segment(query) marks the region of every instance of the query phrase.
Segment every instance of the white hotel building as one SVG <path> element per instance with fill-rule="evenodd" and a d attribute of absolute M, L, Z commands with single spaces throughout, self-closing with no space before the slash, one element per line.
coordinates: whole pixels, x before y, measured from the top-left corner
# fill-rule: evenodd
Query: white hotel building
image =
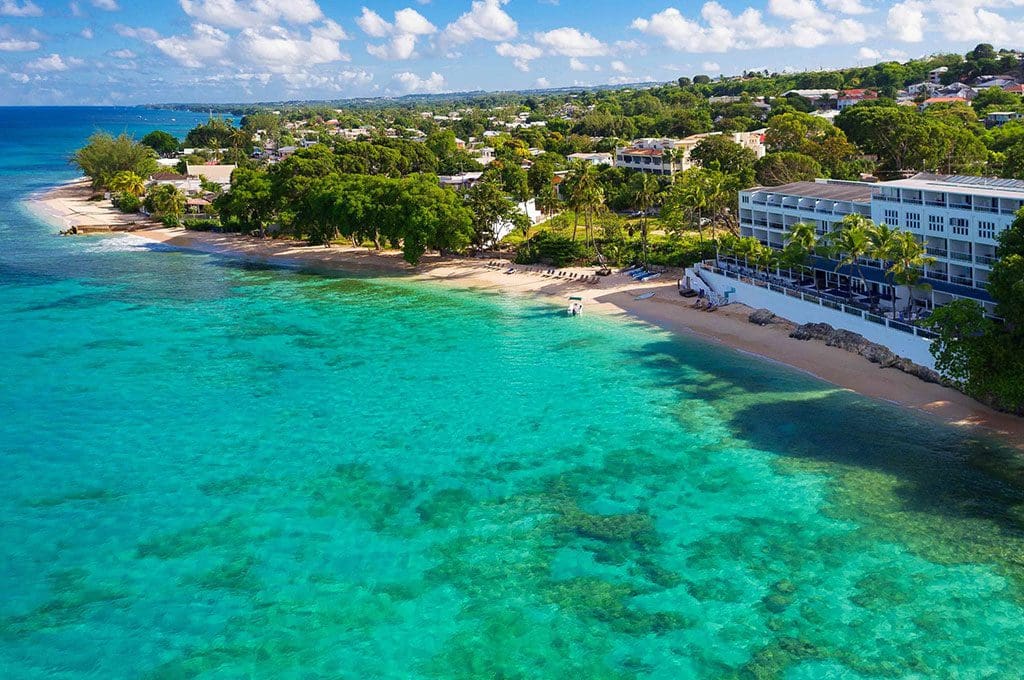
<path fill-rule="evenodd" d="M 848 214 L 857 213 L 870 217 L 873 221 L 913 232 L 936 261 L 925 269 L 923 281 L 932 287 L 927 300 L 929 306 L 941 305 L 958 298 L 970 298 L 982 303 L 988 313 L 993 313 L 994 306 L 985 288 L 996 255 L 997 235 L 1014 221 L 1016 212 L 1024 206 L 1024 181 L 975 177 L 920 174 L 910 179 L 873 183 L 821 180 L 771 187 L 752 188 L 739 193 L 739 220 L 741 236 L 753 236 L 763 243 L 778 248 L 783 248 L 788 228 L 799 221 L 814 224 L 819 235 L 829 231 Z M 879 262 L 865 262 L 863 271 L 872 288 L 879 292 L 891 292 Z M 819 282 L 830 285 L 843 276 L 834 273 L 835 263 L 819 258 L 814 275 Z"/>

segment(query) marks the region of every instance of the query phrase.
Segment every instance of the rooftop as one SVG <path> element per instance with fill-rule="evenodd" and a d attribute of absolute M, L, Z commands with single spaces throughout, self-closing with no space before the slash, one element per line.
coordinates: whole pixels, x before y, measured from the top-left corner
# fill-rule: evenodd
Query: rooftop
<path fill-rule="evenodd" d="M 878 184 L 860 182 L 825 180 L 816 181 L 802 181 L 774 187 L 757 187 L 745 191 L 752 192 L 759 192 L 828 200 L 857 202 L 866 204 L 870 202 L 873 188 Z"/>
<path fill-rule="evenodd" d="M 1024 181 L 1020 180 L 985 177 L 953 175 L 939 175 L 927 173 L 920 173 L 912 178 L 883 183 L 875 186 L 893 187 L 919 190 L 936 191 L 951 191 L 991 197 L 1024 200 Z"/>

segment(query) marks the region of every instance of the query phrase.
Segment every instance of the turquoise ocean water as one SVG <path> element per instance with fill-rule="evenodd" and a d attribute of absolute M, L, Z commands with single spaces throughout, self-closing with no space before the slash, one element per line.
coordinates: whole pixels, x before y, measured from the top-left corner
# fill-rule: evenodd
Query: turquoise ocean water
<path fill-rule="evenodd" d="M 1005 454 L 994 444 L 826 385 L 799 373 L 694 340 L 677 340 L 647 327 L 591 317 L 572 319 L 533 301 L 388 281 L 255 268 L 145 244 L 132 237 L 61 239 L 18 205 L 25 195 L 73 175 L 64 159 L 95 127 L 141 134 L 155 126 L 183 133 L 195 116 L 128 109 L 0 109 L 0 340 L 0 677 L 11 678 L 1019 678 L 1024 667 L 1024 493 L 986 473 Z"/>

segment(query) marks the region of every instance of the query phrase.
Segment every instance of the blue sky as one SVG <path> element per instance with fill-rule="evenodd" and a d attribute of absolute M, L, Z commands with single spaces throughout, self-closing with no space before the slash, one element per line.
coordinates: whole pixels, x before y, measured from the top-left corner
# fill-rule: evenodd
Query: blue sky
<path fill-rule="evenodd" d="M 945 51 L 965 51 L 980 41 L 1002 47 L 1024 47 L 1024 0 L 714 0 L 707 2 L 671 0 L 421 0 L 353 2 L 329 0 L 0 0 L 0 104 L 123 104 L 174 101 L 231 102 L 366 96 L 673 80 L 680 75 L 738 73 L 746 69 L 797 69 L 872 63 Z"/>

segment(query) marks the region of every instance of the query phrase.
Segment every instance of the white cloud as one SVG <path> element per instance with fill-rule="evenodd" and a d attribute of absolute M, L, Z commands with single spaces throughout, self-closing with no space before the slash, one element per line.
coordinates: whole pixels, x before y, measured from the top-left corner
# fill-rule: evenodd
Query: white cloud
<path fill-rule="evenodd" d="M 887 17 L 888 27 L 893 36 L 897 39 L 906 42 L 922 42 L 925 22 L 924 11 L 925 5 L 917 0 L 906 0 L 905 2 L 897 3 L 890 8 Z"/>
<path fill-rule="evenodd" d="M 186 67 L 197 68 L 219 62 L 230 40 L 230 36 L 218 28 L 202 23 L 192 25 L 192 34 L 188 36 L 173 36 L 155 40 L 154 45 L 163 53 Z"/>
<path fill-rule="evenodd" d="M 393 78 L 400 86 L 405 93 L 435 93 L 442 92 L 446 85 L 444 77 L 440 74 L 436 72 L 431 72 L 430 76 L 426 78 L 422 78 L 415 74 L 410 72 L 403 72 L 394 74 Z"/>
<path fill-rule="evenodd" d="M 882 54 L 874 49 L 866 47 L 861 47 L 857 53 L 858 59 L 876 61 L 882 59 Z"/>
<path fill-rule="evenodd" d="M 72 16 L 77 17 L 81 17 L 83 14 L 81 10 L 80 6 L 78 2 L 73 0 L 69 4 L 69 10 Z"/>
<path fill-rule="evenodd" d="M 530 61 L 540 58 L 543 54 L 543 50 L 535 46 L 526 43 L 514 44 L 505 42 L 496 46 L 495 51 L 501 56 L 513 59 L 513 63 L 516 68 L 521 71 L 526 72 L 530 71 Z"/>
<path fill-rule="evenodd" d="M 348 56 L 340 49 L 339 41 L 345 37 L 344 31 L 335 22 L 327 21 L 323 25 L 312 28 L 308 38 L 301 37 L 279 26 L 274 26 L 264 29 L 246 28 L 235 40 L 234 47 L 246 62 L 277 70 L 288 70 L 304 66 L 324 64 L 349 60 Z"/>
<path fill-rule="evenodd" d="M 840 18 L 821 10 L 814 0 L 769 0 L 767 12 L 787 22 L 782 25 L 767 25 L 760 10 L 748 8 L 736 15 L 715 0 L 704 3 L 701 9 L 701 21 L 686 17 L 678 9 L 670 8 L 646 18 L 636 18 L 630 27 L 651 36 L 661 38 L 666 47 L 685 52 L 723 52 L 731 50 L 759 49 L 791 46 L 808 48 L 828 44 L 853 44 L 864 41 L 868 34 L 864 24 L 849 18 Z"/>
<path fill-rule="evenodd" d="M 442 45 L 459 45 L 479 39 L 493 42 L 508 41 L 518 34 L 518 23 L 502 9 L 502 5 L 506 4 L 509 0 L 474 0 L 469 12 L 462 14 L 458 19 L 446 26 L 441 36 Z"/>
<path fill-rule="evenodd" d="M 608 47 L 590 34 L 581 32 L 577 28 L 564 27 L 545 32 L 535 34 L 534 38 L 537 43 L 543 46 L 552 54 L 573 57 L 587 57 L 602 56 L 608 53 Z"/>
<path fill-rule="evenodd" d="M 80 36 L 85 39 L 90 39 L 90 40 L 94 38 L 94 34 L 93 30 L 89 27 L 84 27 L 80 32 Z"/>
<path fill-rule="evenodd" d="M 318 4 L 313 0 L 180 0 L 180 4 L 184 12 L 201 23 L 226 28 L 262 28 L 280 22 L 295 24 L 309 24 L 321 19 L 324 15 Z"/>
<path fill-rule="evenodd" d="M 92 0 L 92 5 L 100 9 L 107 11 L 116 11 L 120 9 L 118 4 L 116 0 Z"/>
<path fill-rule="evenodd" d="M 30 78 L 27 74 L 21 73 L 9 73 L 10 77 L 17 82 L 24 84 L 29 82 Z"/>
<path fill-rule="evenodd" d="M 42 16 L 43 10 L 31 0 L 26 0 L 22 3 L 17 0 L 0 0 L 0 16 L 21 17 L 35 17 Z"/>
<path fill-rule="evenodd" d="M 628 73 L 630 70 L 628 66 L 623 62 L 619 60 L 615 60 L 611 62 L 610 66 L 612 70 L 618 73 Z"/>
<path fill-rule="evenodd" d="M 718 62 L 710 61 L 706 61 L 701 64 L 701 69 L 709 73 L 716 73 L 720 72 L 721 68 L 720 64 Z"/>
<path fill-rule="evenodd" d="M 109 55 L 115 58 L 122 59 L 134 59 L 137 55 L 132 51 L 128 49 L 120 49 L 109 52 Z"/>
<path fill-rule="evenodd" d="M 34 51 L 41 47 L 40 42 L 11 38 L 0 39 L 0 52 L 13 52 Z"/>
<path fill-rule="evenodd" d="M 221 29 L 207 24 L 195 23 L 191 35 L 164 38 L 154 41 L 154 45 L 165 54 L 186 67 L 195 68 L 215 65 L 242 64 L 257 66 L 279 73 L 295 71 L 311 66 L 349 60 L 349 56 L 341 50 L 339 41 L 346 37 L 344 30 L 332 21 L 327 21 L 310 29 L 307 38 L 281 26 L 270 26 L 263 28 L 246 28 L 233 38 Z"/>
<path fill-rule="evenodd" d="M 132 27 L 119 24 L 115 24 L 114 29 L 117 34 L 123 37 L 138 39 L 147 42 L 154 42 L 161 38 L 159 33 L 153 29 L 145 27 Z"/>
<path fill-rule="evenodd" d="M 842 14 L 853 15 L 858 15 L 870 13 L 872 9 L 862 4 L 861 0 L 821 0 L 826 8 Z"/>
<path fill-rule="evenodd" d="M 570 70 L 579 72 L 591 70 L 590 66 L 581 60 L 574 57 L 569 59 L 569 66 Z"/>
<path fill-rule="evenodd" d="M 538 77 L 535 82 L 535 86 L 539 88 L 549 88 L 551 84 L 547 77 Z"/>
<path fill-rule="evenodd" d="M 81 66 L 85 61 L 72 57 L 64 58 L 58 54 L 54 53 L 45 57 L 41 57 L 31 61 L 26 64 L 26 68 L 30 70 L 45 72 L 54 72 L 65 71 L 72 67 Z"/>
<path fill-rule="evenodd" d="M 361 16 L 356 19 L 357 25 L 368 35 L 375 38 L 383 38 L 388 36 L 392 30 L 392 26 L 377 13 L 363 6 Z"/>
<path fill-rule="evenodd" d="M 392 37 L 387 43 L 367 45 L 367 51 L 372 55 L 385 60 L 406 60 L 414 57 L 418 38 L 422 36 L 430 35 L 437 32 L 437 28 L 418 12 L 410 7 L 394 12 L 394 22 L 390 23 L 383 19 L 380 15 L 364 6 L 361 15 L 356 21 L 359 26 L 368 36 L 379 38 Z"/>

